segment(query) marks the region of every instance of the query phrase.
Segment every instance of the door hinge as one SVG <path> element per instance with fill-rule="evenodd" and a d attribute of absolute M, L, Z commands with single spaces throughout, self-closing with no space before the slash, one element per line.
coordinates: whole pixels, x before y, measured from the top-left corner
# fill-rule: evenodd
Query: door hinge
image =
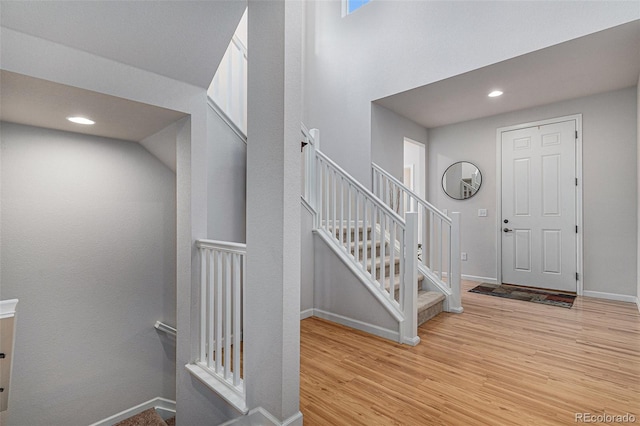
<path fill-rule="evenodd" d="M 575 232 L 578 233 L 578 227 L 576 224 L 575 228 Z"/>
<path fill-rule="evenodd" d="M 576 129 L 575 134 L 575 139 L 578 139 L 578 132 Z"/>
<path fill-rule="evenodd" d="M 578 178 L 575 178 L 575 186 L 578 186 Z"/>
<path fill-rule="evenodd" d="M 579 274 L 577 271 L 575 275 L 576 277 L 576 281 L 580 280 L 579 279 Z"/>

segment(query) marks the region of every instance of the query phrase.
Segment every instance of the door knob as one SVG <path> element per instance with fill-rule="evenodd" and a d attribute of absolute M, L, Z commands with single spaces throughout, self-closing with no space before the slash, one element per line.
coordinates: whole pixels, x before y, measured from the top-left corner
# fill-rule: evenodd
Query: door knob
<path fill-rule="evenodd" d="M 503 230 L 505 232 L 511 232 L 514 230 L 505 227 Z"/>

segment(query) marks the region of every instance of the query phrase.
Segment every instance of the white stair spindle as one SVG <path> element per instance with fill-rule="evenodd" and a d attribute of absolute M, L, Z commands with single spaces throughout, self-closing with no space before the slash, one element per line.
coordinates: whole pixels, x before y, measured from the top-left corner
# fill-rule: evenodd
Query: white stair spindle
<path fill-rule="evenodd" d="M 222 286 L 223 279 L 223 269 L 222 254 L 218 251 L 216 262 L 216 271 L 215 290 L 216 298 L 215 321 L 215 369 L 216 373 L 221 374 L 222 368 L 222 351 L 223 329 L 223 284 Z"/>
<path fill-rule="evenodd" d="M 200 316 L 200 361 L 203 362 L 206 360 L 206 347 L 207 319 L 207 308 L 205 303 L 201 303 Z M 201 248 L 200 252 L 201 272 L 201 284 L 200 288 L 201 300 L 205 300 L 207 292 L 207 250 Z"/>
<path fill-rule="evenodd" d="M 231 374 L 231 349 L 232 335 L 231 331 L 232 307 L 231 300 L 232 302 L 231 293 L 232 286 L 231 279 L 231 273 L 232 269 L 231 266 L 230 253 L 225 253 L 225 286 L 224 290 L 225 298 L 224 343 L 224 375 L 225 379 L 230 379 Z"/>
<path fill-rule="evenodd" d="M 242 326 L 241 319 L 241 274 L 240 276 L 242 258 L 240 254 L 234 254 L 233 261 L 234 266 L 233 281 L 233 353 L 233 385 L 237 387 L 240 383 L 240 379 L 241 363 L 240 364 Z"/>

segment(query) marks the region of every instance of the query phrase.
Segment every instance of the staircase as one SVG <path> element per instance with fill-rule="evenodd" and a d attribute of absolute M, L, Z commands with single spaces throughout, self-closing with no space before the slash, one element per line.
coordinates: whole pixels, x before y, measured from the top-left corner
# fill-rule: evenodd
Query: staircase
<path fill-rule="evenodd" d="M 302 127 L 305 177 L 302 197 L 314 217 L 314 232 L 326 243 L 393 319 L 397 325 L 390 326 L 389 320 L 378 316 L 365 314 L 358 308 L 360 301 L 347 292 L 340 309 L 351 305 L 350 312 L 334 315 L 339 321 L 348 321 L 351 326 L 411 345 L 420 343 L 417 327 L 442 312 L 462 312 L 460 301 L 460 255 L 459 212 L 449 217 L 411 191 L 396 179 L 378 166 L 373 165 L 372 192 L 319 150 L 318 130 L 307 131 Z M 425 248 L 425 255 L 418 259 L 418 243 Z M 351 311 L 360 317 L 349 317 Z M 373 319 L 380 322 L 367 322 L 366 318 Z M 334 285 L 329 279 L 326 285 Z M 334 288 L 339 293 L 343 291 L 339 288 Z"/>
<path fill-rule="evenodd" d="M 175 417 L 170 417 L 165 420 L 154 408 L 150 408 L 146 410 L 126 419 L 119 422 L 112 426 L 175 426 Z"/>
<path fill-rule="evenodd" d="M 382 253 L 380 239 L 375 244 L 375 248 L 372 248 L 371 227 L 369 226 L 365 231 L 362 227 L 359 231 L 359 236 L 357 246 L 355 241 L 351 243 L 350 254 L 355 257 L 355 252 L 357 247 L 359 258 L 364 258 L 366 249 L 366 257 L 370 259 L 373 252 L 375 271 L 375 276 L 384 278 L 385 289 L 390 292 L 392 275 L 391 256 L 386 255 L 382 263 Z M 422 284 L 425 278 L 422 274 L 418 274 L 417 279 L 417 326 L 420 326 L 443 311 L 443 304 L 445 300 L 445 296 L 442 292 L 425 290 L 422 289 Z M 394 299 L 399 303 L 400 301 L 400 258 L 393 258 Z M 389 241 L 385 241 L 385 252 L 389 254 L 389 249 L 391 245 Z M 372 266 L 370 262 L 367 267 L 367 272 L 371 275 Z M 343 232 L 342 239 L 346 241 L 346 228 Z M 336 237 L 340 239 L 339 230 L 335 230 Z M 397 241 L 393 244 L 397 246 Z"/>

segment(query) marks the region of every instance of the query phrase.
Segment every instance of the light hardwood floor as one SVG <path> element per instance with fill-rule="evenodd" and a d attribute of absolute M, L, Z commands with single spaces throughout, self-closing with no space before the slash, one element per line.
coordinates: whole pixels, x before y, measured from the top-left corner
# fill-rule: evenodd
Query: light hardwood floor
<path fill-rule="evenodd" d="M 320 319 L 310 318 L 301 322 L 301 407 L 305 425 L 551 425 L 575 424 L 575 413 L 622 415 L 628 412 L 636 416 L 636 424 L 640 424 L 640 314 L 635 304 L 579 297 L 571 309 L 505 299 L 466 292 L 478 283 L 464 282 L 463 314 L 441 314 L 419 328 L 421 343 L 416 347 L 401 345 Z"/>

